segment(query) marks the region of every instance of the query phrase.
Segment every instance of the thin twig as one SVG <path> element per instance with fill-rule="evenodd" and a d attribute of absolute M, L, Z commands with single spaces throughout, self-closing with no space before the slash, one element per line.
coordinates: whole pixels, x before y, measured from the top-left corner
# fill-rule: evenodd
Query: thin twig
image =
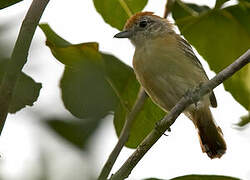
<path fill-rule="evenodd" d="M 49 0 L 33 0 L 33 1 L 23 21 L 14 49 L 12 53 L 11 59 L 9 60 L 5 75 L 2 82 L 0 90 L 0 135 L 7 117 L 8 111 L 12 97 L 15 86 L 20 73 L 24 65 L 27 61 L 27 58 L 30 45 L 35 31 L 41 17 L 47 4 L 48 4 Z"/>
<path fill-rule="evenodd" d="M 117 143 L 110 155 L 103 168 L 98 178 L 98 180 L 106 180 L 117 158 L 126 142 L 127 142 L 132 125 L 136 117 L 141 110 L 144 104 L 147 97 L 147 95 L 143 89 L 140 89 L 138 96 L 134 105 L 132 109 L 128 114 L 126 118 L 126 120 L 120 135 Z"/>
<path fill-rule="evenodd" d="M 141 110 L 144 104 L 147 97 L 147 95 L 143 89 L 141 88 L 138 94 L 137 100 L 136 101 L 131 111 L 131 112 L 128 113 L 126 117 L 125 123 L 122 130 L 117 143 L 116 145 L 109 156 L 109 157 L 105 163 L 98 178 L 98 180 L 106 180 L 117 158 L 128 139 L 131 128 L 134 121 L 137 115 Z M 129 17 L 130 17 L 133 15 L 131 10 L 130 10 L 128 6 L 124 0 L 118 0 L 120 4 Z M 123 106 L 124 106 L 126 110 L 128 110 L 127 105 L 126 107 L 122 101 L 121 102 Z M 112 85 L 111 81 L 110 83 L 109 81 L 110 85 Z"/>
<path fill-rule="evenodd" d="M 163 17 L 166 18 L 167 18 L 167 17 L 171 11 L 172 7 L 173 3 L 174 5 L 174 0 L 167 0 L 165 7 L 165 9 Z"/>
<path fill-rule="evenodd" d="M 196 88 L 187 95 L 183 96 L 180 100 L 162 120 L 157 123 L 155 128 L 151 132 L 143 141 L 134 152 L 121 167 L 111 178 L 113 180 L 118 180 L 127 178 L 133 169 L 146 153 L 155 143 L 163 134 L 175 121 L 176 119 L 188 106 L 197 101 L 206 94 L 210 92 L 216 87 L 224 81 L 230 77 L 236 72 L 249 63 L 250 63 L 250 49 L 240 57 L 233 63 L 219 73 L 212 79 L 208 81 L 203 83 L 199 88 Z"/>

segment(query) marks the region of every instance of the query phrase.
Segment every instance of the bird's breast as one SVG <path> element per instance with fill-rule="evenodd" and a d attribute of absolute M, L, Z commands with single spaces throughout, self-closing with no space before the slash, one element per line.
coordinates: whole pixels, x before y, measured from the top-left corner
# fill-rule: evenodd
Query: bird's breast
<path fill-rule="evenodd" d="M 179 50 L 177 45 L 170 41 L 165 41 L 161 40 L 158 42 L 152 41 L 140 48 L 136 48 L 133 60 L 133 64 L 134 70 L 138 80 L 155 103 L 159 105 L 164 109 L 168 111 L 175 105 L 188 89 L 193 87 L 197 85 L 204 80 L 202 72 L 199 68 L 192 63 L 192 59 L 189 59 Z"/>

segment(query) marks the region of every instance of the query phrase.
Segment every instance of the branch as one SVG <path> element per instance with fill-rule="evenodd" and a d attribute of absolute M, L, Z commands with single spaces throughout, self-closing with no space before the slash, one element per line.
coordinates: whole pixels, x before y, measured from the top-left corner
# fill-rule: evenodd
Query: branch
<path fill-rule="evenodd" d="M 146 153 L 155 143 L 163 134 L 175 121 L 178 116 L 190 105 L 198 101 L 202 97 L 206 94 L 210 92 L 216 87 L 235 73 L 250 62 L 250 49 L 240 57 L 233 63 L 219 73 L 212 79 L 208 81 L 203 83 L 199 88 L 194 89 L 182 97 L 180 100 L 162 120 L 157 123 L 155 128 L 151 132 L 143 141 L 134 152 L 121 167 L 111 178 L 111 180 L 118 180 L 127 178 L 133 169 Z"/>
<path fill-rule="evenodd" d="M 23 22 L 16 42 L 11 58 L 8 63 L 8 65 L 5 72 L 6 72 L 1 85 L 0 88 L 0 135 L 7 117 L 8 111 L 12 97 L 15 86 L 20 73 L 24 65 L 27 61 L 27 58 L 30 45 L 35 31 L 41 17 L 45 8 L 49 1 L 50 0 L 33 0 L 33 1 L 29 9 Z"/>
<path fill-rule="evenodd" d="M 165 7 L 165 9 L 164 13 L 163 18 L 167 18 L 167 17 L 171 11 L 172 7 L 173 3 L 174 5 L 174 0 L 167 0 Z"/>
<path fill-rule="evenodd" d="M 110 155 L 103 168 L 98 178 L 98 180 L 106 180 L 117 158 L 126 142 L 127 142 L 132 125 L 136 117 L 141 110 L 144 104 L 147 97 L 147 95 L 143 89 L 140 89 L 137 99 L 132 109 L 129 113 L 126 118 L 126 120 L 120 135 L 117 143 Z"/>

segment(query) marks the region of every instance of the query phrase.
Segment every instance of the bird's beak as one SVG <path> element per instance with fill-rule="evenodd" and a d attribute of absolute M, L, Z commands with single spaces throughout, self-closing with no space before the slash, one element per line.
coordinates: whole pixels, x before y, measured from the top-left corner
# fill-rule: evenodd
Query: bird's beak
<path fill-rule="evenodd" d="M 116 38 L 130 38 L 132 35 L 132 31 L 126 30 L 123 31 L 118 33 L 113 37 Z"/>

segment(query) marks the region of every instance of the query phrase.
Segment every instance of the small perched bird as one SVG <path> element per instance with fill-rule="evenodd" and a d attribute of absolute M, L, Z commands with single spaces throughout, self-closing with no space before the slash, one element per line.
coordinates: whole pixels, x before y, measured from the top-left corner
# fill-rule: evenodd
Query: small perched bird
<path fill-rule="evenodd" d="M 166 111 L 170 111 L 189 89 L 193 88 L 208 80 L 208 78 L 201 64 L 195 55 L 190 44 L 179 35 L 175 33 L 173 25 L 166 19 L 155 15 L 151 12 L 140 12 L 131 17 L 126 23 L 123 31 L 115 35 L 116 38 L 129 38 L 135 47 L 135 51 L 133 59 L 133 65 L 136 76 L 141 85 L 154 102 L 164 110 Z M 199 101 L 197 105 L 190 105 L 184 112 L 187 117 L 191 119 L 198 131 L 202 151 L 206 153 L 211 158 L 219 158 L 226 152 L 226 146 L 221 129 L 216 124 L 212 116 L 209 106 L 216 107 L 217 105 L 216 99 L 213 92 L 210 94 L 205 96 Z"/>

